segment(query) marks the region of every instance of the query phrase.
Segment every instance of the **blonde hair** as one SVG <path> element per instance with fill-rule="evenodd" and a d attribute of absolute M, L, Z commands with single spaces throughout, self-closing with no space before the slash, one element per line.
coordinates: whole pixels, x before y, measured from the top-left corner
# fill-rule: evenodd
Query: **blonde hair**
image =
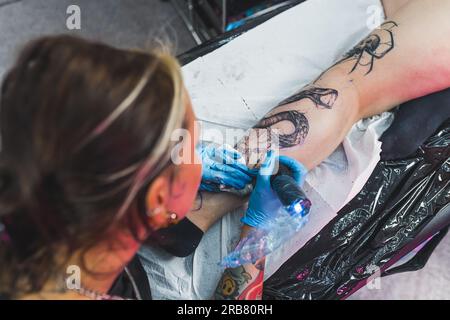
<path fill-rule="evenodd" d="M 170 139 L 172 131 L 182 126 L 185 113 L 181 69 L 176 59 L 165 50 L 157 50 L 150 54 L 127 51 L 69 36 L 56 36 L 37 39 L 25 47 L 14 66 L 7 74 L 2 86 L 0 127 L 2 139 L 0 170 L 0 218 L 11 240 L 11 246 L 0 243 L 0 294 L 14 295 L 39 291 L 45 282 L 59 270 L 61 259 L 55 248 L 67 248 L 67 256 L 90 248 L 106 237 L 109 231 L 126 213 L 142 187 L 153 179 L 170 160 L 170 151 L 174 144 Z M 136 219 L 124 219 L 120 225 L 130 229 L 135 238 L 140 224 Z M 138 212 L 145 219 L 145 213 Z"/>
<path fill-rule="evenodd" d="M 152 153 L 144 162 L 137 171 L 136 175 L 129 192 L 123 204 L 119 210 L 116 220 L 120 220 L 128 209 L 139 191 L 147 181 L 152 179 L 170 159 L 170 151 L 176 142 L 171 141 L 171 135 L 174 130 L 181 127 L 186 112 L 183 97 L 183 84 L 180 65 L 174 57 L 166 52 L 161 51 L 155 53 L 157 63 L 160 64 L 161 70 L 167 74 L 173 81 L 173 96 L 168 119 L 164 128 L 156 143 Z M 147 82 L 151 74 L 146 72 L 144 76 Z M 153 68 L 148 69 L 153 71 Z"/>

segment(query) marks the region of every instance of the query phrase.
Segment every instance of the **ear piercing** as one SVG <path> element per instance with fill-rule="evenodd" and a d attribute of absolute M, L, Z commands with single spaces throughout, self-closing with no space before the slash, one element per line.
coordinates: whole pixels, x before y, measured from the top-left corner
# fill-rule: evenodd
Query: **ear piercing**
<path fill-rule="evenodd" d="M 169 218 L 172 220 L 177 220 L 178 218 L 177 214 L 173 212 L 169 214 Z"/>

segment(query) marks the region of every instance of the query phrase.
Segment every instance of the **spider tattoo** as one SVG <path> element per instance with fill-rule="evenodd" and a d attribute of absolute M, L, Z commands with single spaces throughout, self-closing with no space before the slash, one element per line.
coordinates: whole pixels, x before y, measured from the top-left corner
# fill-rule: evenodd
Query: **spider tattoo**
<path fill-rule="evenodd" d="M 373 33 L 363 40 L 346 54 L 344 56 L 341 60 L 336 63 L 336 65 L 345 61 L 357 60 L 349 73 L 355 71 L 358 66 L 367 67 L 369 68 L 365 75 L 369 74 L 373 69 L 375 61 L 382 58 L 392 50 L 393 50 L 395 45 L 393 29 L 399 26 L 394 21 L 384 22 L 380 27 L 380 29 Z"/>

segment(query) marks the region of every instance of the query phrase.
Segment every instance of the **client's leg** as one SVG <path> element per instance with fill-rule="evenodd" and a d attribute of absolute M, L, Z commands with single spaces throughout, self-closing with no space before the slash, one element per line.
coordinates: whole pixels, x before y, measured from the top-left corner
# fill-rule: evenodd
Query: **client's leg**
<path fill-rule="evenodd" d="M 259 146 L 260 137 L 276 135 L 268 141 L 278 141 L 280 153 L 295 158 L 309 168 L 313 168 L 329 156 L 342 141 L 354 123 L 365 117 L 378 114 L 406 101 L 450 87 L 450 44 L 447 40 L 450 36 L 450 20 L 447 15 L 450 10 L 450 3 L 436 0 L 410 1 L 391 17 L 392 21 L 384 23 L 309 86 L 282 102 L 266 116 L 237 147 L 253 162 L 265 156 L 264 150 L 252 146 Z M 203 200 L 203 209 L 198 212 L 191 212 L 187 217 L 204 232 L 225 213 L 228 203 L 223 201 L 224 194 L 214 194 Z"/>
<path fill-rule="evenodd" d="M 389 19 L 397 12 L 409 2 L 412 0 L 382 0 L 383 8 L 384 6 L 385 16 Z"/>

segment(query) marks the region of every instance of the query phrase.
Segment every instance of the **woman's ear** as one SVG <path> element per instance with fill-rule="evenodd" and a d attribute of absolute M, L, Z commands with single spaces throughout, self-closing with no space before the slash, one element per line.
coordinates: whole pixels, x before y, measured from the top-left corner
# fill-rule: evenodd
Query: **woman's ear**
<path fill-rule="evenodd" d="M 155 179 L 147 189 L 147 193 L 145 198 L 146 202 L 146 207 L 149 225 L 155 230 L 162 228 L 167 227 L 170 221 L 170 215 L 168 212 L 168 206 L 170 198 L 170 183 L 167 177 L 163 176 L 160 176 Z"/>

